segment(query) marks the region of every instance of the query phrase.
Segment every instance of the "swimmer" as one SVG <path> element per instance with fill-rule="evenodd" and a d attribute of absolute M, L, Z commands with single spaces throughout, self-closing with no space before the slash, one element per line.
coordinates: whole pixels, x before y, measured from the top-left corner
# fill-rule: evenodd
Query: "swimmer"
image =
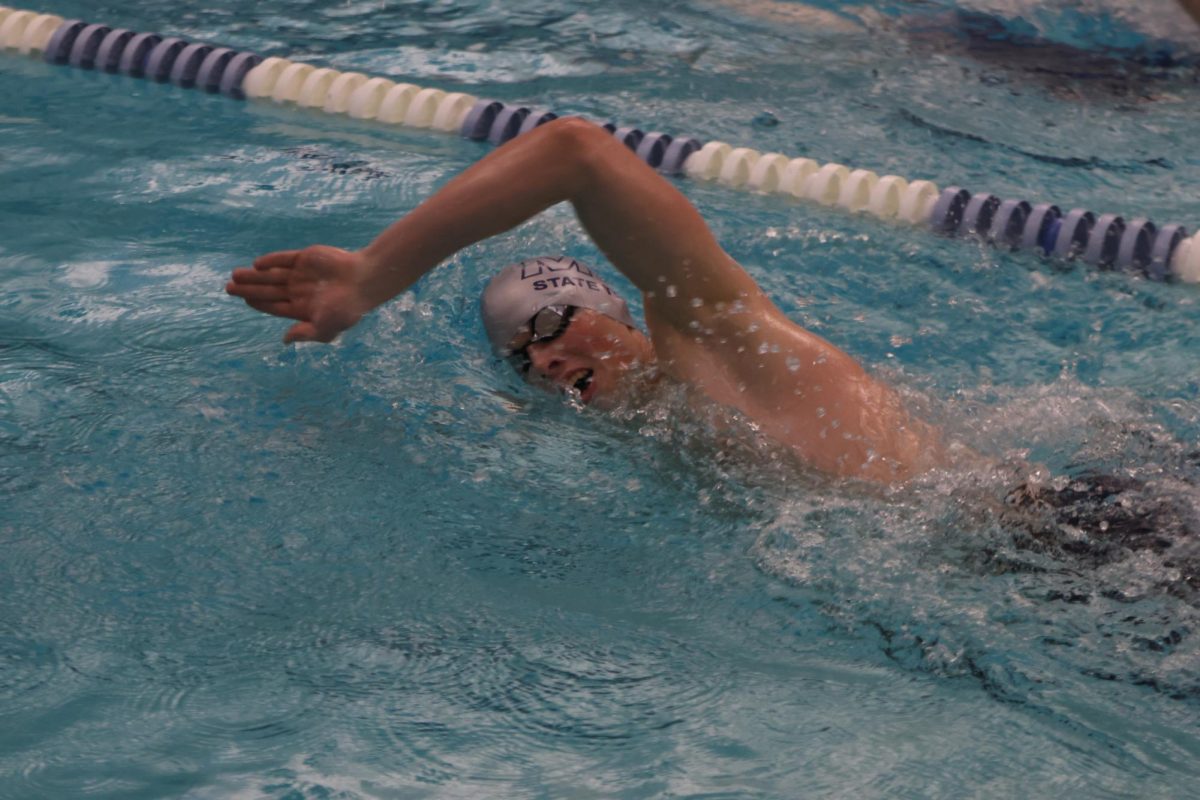
<path fill-rule="evenodd" d="M 406 290 L 445 259 L 469 245 L 511 229 L 556 203 L 568 201 L 606 257 L 642 291 L 649 336 L 639 330 L 624 301 L 588 266 L 566 256 L 534 257 L 500 269 L 482 293 L 481 312 L 491 347 L 532 384 L 572 395 L 584 404 L 600 408 L 646 401 L 657 385 L 677 382 L 740 414 L 824 474 L 894 484 L 944 466 L 989 467 L 965 448 L 945 446 L 936 428 L 908 414 L 896 393 L 838 347 L 787 319 L 746 272 L 720 247 L 694 207 L 671 185 L 604 130 L 580 119 L 564 118 L 538 128 L 493 151 L 357 252 L 321 245 L 263 255 L 249 268 L 236 269 L 225 289 L 259 311 L 295 320 L 284 342 L 331 341 L 373 309 Z M 1086 475 L 1055 480 L 1045 471 L 1022 464 L 1012 474 L 1019 485 L 1005 496 L 980 497 L 975 509 L 993 508 L 1019 547 L 1057 553 L 1100 564 L 1139 550 L 1160 551 L 1183 576 L 1174 591 L 1200 592 L 1200 555 L 1190 552 L 1200 527 L 1191 509 L 1174 505 L 1139 482 Z"/>
<path fill-rule="evenodd" d="M 584 227 L 606 257 L 642 292 L 648 336 L 640 331 L 623 303 L 591 269 L 570 258 L 536 258 L 502 269 L 484 293 L 481 310 L 494 351 L 512 362 L 531 383 L 576 395 L 582 403 L 600 408 L 639 402 L 658 381 L 679 382 L 744 415 L 766 435 L 790 447 L 807 465 L 832 476 L 896 483 L 948 462 L 938 429 L 908 414 L 897 394 L 838 347 L 789 320 L 736 261 L 721 248 L 696 209 L 671 184 L 600 127 L 576 118 L 563 118 L 514 139 L 477 162 L 357 252 L 321 245 L 261 255 L 250 268 L 235 269 L 225 289 L 261 312 L 295 320 L 284 342 L 329 342 L 375 308 L 402 293 L 448 257 L 471 244 L 509 230 L 559 202 L 570 202 Z"/>

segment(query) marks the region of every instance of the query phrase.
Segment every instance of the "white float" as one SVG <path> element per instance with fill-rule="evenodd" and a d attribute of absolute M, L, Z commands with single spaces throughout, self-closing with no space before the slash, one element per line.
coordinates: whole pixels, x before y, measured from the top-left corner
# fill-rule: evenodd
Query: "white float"
<path fill-rule="evenodd" d="M 433 129 L 446 132 L 458 132 L 466 115 L 479 99 L 474 96 L 463 93 L 448 93 L 438 103 L 431 125 Z"/>
<path fill-rule="evenodd" d="M 690 177 L 698 179 L 714 179 L 720 174 L 726 157 L 732 150 L 731 146 L 723 142 L 714 141 L 707 143 L 699 150 L 691 154 L 686 160 L 683 166 L 684 172 Z"/>
<path fill-rule="evenodd" d="M 908 186 L 907 180 L 899 176 L 893 175 L 887 175 L 878 180 L 871 191 L 867 207 L 869 212 L 882 219 L 895 219 L 899 212 L 902 197 Z"/>
<path fill-rule="evenodd" d="M 323 110 L 328 113 L 345 113 L 348 109 L 350 99 L 356 89 L 368 81 L 368 77 L 362 73 L 352 72 L 341 73 L 331 84 L 327 92 L 323 106 Z"/>
<path fill-rule="evenodd" d="M 842 184 L 849 178 L 850 172 L 848 168 L 843 165 L 835 163 L 827 163 L 807 178 L 802 188 L 802 195 L 806 198 L 825 205 L 832 205 L 836 204 L 841 194 Z"/>
<path fill-rule="evenodd" d="M 37 16 L 26 26 L 18 46 L 19 51 L 24 54 L 36 54 L 44 52 L 46 47 L 54 33 L 63 23 L 63 17 L 51 14 L 43 14 Z"/>
<path fill-rule="evenodd" d="M 294 63 L 288 60 L 276 57 L 272 57 L 264 60 L 249 71 L 243 81 L 242 92 L 249 98 L 263 98 L 271 95 L 284 69 Z"/>
<path fill-rule="evenodd" d="M 902 195 L 897 217 L 913 224 L 922 224 L 928 221 L 940 190 L 934 183 L 924 180 L 917 180 L 908 184 Z"/>
<path fill-rule="evenodd" d="M 316 68 L 306 77 L 296 99 L 297 104 L 303 107 L 316 108 L 323 108 L 325 104 L 331 85 L 342 73 L 336 70 L 328 68 Z"/>
<path fill-rule="evenodd" d="M 377 118 L 382 122 L 398 124 L 402 123 L 413 98 L 421 91 L 420 87 L 411 84 L 399 83 L 390 88 L 381 102 Z"/>
<path fill-rule="evenodd" d="M 751 171 L 761 155 L 758 151 L 750 148 L 734 148 L 726 156 L 718 176 L 720 182 L 735 188 L 747 185 Z"/>
<path fill-rule="evenodd" d="M 309 75 L 317 70 L 312 65 L 300 63 L 292 63 L 282 71 L 271 92 L 271 98 L 277 102 L 297 102 L 301 91 Z"/>
<path fill-rule="evenodd" d="M 786 156 L 778 153 L 768 153 L 759 157 L 750 173 L 747 184 L 750 188 L 761 192 L 770 193 L 778 191 L 783 173 L 789 162 Z"/>
<path fill-rule="evenodd" d="M 1180 242 L 1172 256 L 1171 263 L 1171 272 L 1179 281 L 1187 283 L 1200 283 L 1200 232 Z"/>
<path fill-rule="evenodd" d="M 430 88 L 424 88 L 413 97 L 404 116 L 403 125 L 416 128 L 427 128 L 431 126 L 439 103 L 448 95 L 443 90 Z"/>
<path fill-rule="evenodd" d="M 791 159 L 784 169 L 780 179 L 779 191 L 788 193 L 798 198 L 804 198 L 804 186 L 808 178 L 819 169 L 819 164 L 813 159 L 800 157 Z"/>
<path fill-rule="evenodd" d="M 842 185 L 837 204 L 851 212 L 857 212 L 866 208 L 869 204 L 871 191 L 880 178 L 874 172 L 862 169 L 856 169 L 851 171 Z"/>
<path fill-rule="evenodd" d="M 357 87 L 349 99 L 347 112 L 351 117 L 361 119 L 373 119 L 377 117 L 382 102 L 387 92 L 397 84 L 389 79 L 381 78 L 371 78 Z"/>
<path fill-rule="evenodd" d="M 21 39 L 26 28 L 37 16 L 34 12 L 18 10 L 14 10 L 6 16 L 0 26 L 0 47 L 16 49 L 20 45 Z"/>

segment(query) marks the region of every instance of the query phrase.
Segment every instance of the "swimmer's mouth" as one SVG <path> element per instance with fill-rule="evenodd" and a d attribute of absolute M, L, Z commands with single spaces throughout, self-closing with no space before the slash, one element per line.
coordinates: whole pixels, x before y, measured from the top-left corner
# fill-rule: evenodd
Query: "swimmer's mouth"
<path fill-rule="evenodd" d="M 585 369 L 579 375 L 579 377 L 565 387 L 563 390 L 569 393 L 575 393 L 582 402 L 586 403 L 591 399 L 588 391 L 593 385 L 594 372 L 590 369 Z"/>

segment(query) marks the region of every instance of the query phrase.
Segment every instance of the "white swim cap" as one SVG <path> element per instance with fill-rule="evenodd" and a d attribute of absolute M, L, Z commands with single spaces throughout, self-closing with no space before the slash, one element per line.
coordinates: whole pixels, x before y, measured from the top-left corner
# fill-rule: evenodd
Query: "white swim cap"
<path fill-rule="evenodd" d="M 536 313 L 550 305 L 568 305 L 597 311 L 632 328 L 637 328 L 625 302 L 587 266 L 572 258 L 560 256 L 533 258 L 504 267 L 490 280 L 481 297 L 481 316 L 494 351 L 501 356 L 509 356 L 508 345 L 522 327 L 528 325 Z"/>

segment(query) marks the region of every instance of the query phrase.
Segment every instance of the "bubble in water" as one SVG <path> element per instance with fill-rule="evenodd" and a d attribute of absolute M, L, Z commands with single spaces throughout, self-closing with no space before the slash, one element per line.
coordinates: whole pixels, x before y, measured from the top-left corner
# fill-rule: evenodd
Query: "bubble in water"
<path fill-rule="evenodd" d="M 678 293 L 677 287 L 673 284 L 666 286 L 666 294 L 668 298 L 673 298 L 677 297 Z"/>

